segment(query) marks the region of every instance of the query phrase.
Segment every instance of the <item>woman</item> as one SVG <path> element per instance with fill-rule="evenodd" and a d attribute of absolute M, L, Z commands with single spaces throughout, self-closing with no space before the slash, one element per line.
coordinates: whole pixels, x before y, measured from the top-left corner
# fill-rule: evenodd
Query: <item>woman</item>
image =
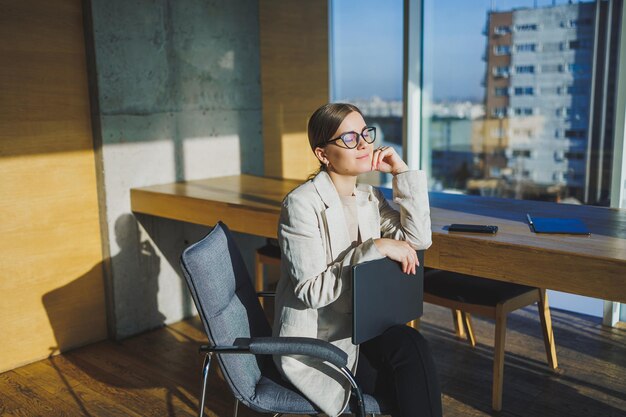
<path fill-rule="evenodd" d="M 441 398 L 433 362 L 425 340 L 417 331 L 406 326 L 396 326 L 358 347 L 351 343 L 351 265 L 385 257 L 400 262 L 404 273 L 415 274 L 418 261 L 415 250 L 428 248 L 431 244 L 429 208 L 425 174 L 421 171 L 411 171 L 393 149 L 388 147 L 374 149 L 375 128 L 367 127 L 359 109 L 349 104 L 329 103 L 316 110 L 308 123 L 308 135 L 311 148 L 322 165 L 317 175 L 291 192 L 283 202 L 278 233 L 282 256 L 281 275 L 276 294 L 275 335 L 310 337 L 326 340 L 348 353 L 348 365 L 365 393 L 388 397 L 395 406 L 394 416 L 441 416 Z M 336 369 L 315 359 L 299 356 L 276 356 L 274 359 L 282 375 L 330 417 L 340 414 L 349 401 L 350 385 Z M 393 174 L 394 201 L 400 206 L 400 212 L 391 208 L 379 191 L 368 185 L 356 184 L 357 175 L 372 170 Z"/>

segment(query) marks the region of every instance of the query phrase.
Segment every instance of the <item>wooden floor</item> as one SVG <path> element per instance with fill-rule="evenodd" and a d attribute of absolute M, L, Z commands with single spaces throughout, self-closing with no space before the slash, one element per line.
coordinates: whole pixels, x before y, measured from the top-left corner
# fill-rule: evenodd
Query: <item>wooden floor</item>
<path fill-rule="evenodd" d="M 598 319 L 553 310 L 552 314 L 560 369 L 556 374 L 548 370 L 536 309 L 530 307 L 511 314 L 507 333 L 503 412 L 491 413 L 490 406 L 493 332 L 493 322 L 475 318 L 474 323 L 478 344 L 476 350 L 454 337 L 450 311 L 426 304 L 421 330 L 431 344 L 440 377 L 445 416 L 626 416 L 626 330 L 603 328 Z M 197 353 L 198 344 L 205 341 L 198 319 L 186 321 L 119 342 L 107 341 L 79 349 L 0 374 L 0 416 L 194 416 L 198 405 L 200 357 Z M 226 385 L 213 370 L 209 385 L 210 394 L 207 408 L 213 416 L 231 416 L 234 401 Z M 241 406 L 239 416 L 252 416 L 257 414 Z"/>

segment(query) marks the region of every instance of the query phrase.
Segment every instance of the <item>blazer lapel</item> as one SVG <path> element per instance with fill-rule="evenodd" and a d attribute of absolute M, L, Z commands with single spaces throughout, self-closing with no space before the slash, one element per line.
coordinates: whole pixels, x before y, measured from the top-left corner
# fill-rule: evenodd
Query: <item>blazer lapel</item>
<path fill-rule="evenodd" d="M 329 237 L 332 259 L 334 260 L 351 245 L 342 204 L 335 187 L 330 177 L 326 172 L 322 171 L 313 179 L 313 183 L 324 203 L 327 207 L 324 213 L 327 229 L 326 231 Z"/>

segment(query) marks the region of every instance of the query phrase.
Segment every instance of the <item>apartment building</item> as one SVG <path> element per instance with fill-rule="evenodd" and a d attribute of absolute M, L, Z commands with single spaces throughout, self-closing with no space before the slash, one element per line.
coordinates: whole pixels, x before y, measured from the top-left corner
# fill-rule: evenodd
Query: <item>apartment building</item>
<path fill-rule="evenodd" d="M 487 37 L 485 93 L 486 116 L 482 150 L 486 171 L 492 176 L 506 177 L 515 182 L 526 182 L 540 185 L 563 187 L 568 194 L 583 200 L 590 200 L 589 191 L 595 185 L 590 183 L 589 167 L 599 164 L 597 147 L 606 145 L 594 144 L 592 117 L 599 115 L 593 104 L 602 97 L 611 102 L 614 93 L 608 88 L 604 95 L 594 92 L 594 84 L 608 77 L 603 65 L 595 65 L 608 50 L 607 36 L 602 31 L 607 11 L 594 3 L 575 3 L 548 7 L 519 9 L 489 12 L 485 33 Z"/>

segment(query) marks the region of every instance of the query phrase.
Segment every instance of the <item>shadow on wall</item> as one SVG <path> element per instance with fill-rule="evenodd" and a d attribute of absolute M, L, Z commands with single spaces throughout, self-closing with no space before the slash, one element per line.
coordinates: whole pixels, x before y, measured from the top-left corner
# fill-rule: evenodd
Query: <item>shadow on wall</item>
<path fill-rule="evenodd" d="M 197 313 L 184 279 L 180 265 L 180 257 L 185 248 L 206 236 L 212 228 L 204 226 L 136 213 L 132 216 L 126 215 L 133 219 L 135 228 L 139 225 L 142 233 L 146 234 L 157 249 L 163 263 L 160 268 L 173 270 L 177 279 L 169 279 L 161 280 L 162 285 L 167 285 L 167 288 L 160 288 L 159 304 L 162 312 L 166 315 L 165 323 L 169 323 L 193 316 Z M 248 271 L 255 271 L 255 248 L 262 247 L 265 243 L 265 239 L 261 237 L 242 233 L 233 232 L 233 236 L 239 247 L 247 249 L 242 251 L 245 264 Z M 145 328 L 155 328 L 155 322 L 143 322 Z M 119 259 L 125 263 L 119 265 L 129 265 L 125 262 L 132 262 L 132 259 Z M 138 273 L 150 268 L 150 266 L 141 266 Z M 171 275 L 163 271 L 167 278 Z M 128 299 L 127 295 L 122 299 Z"/>
<path fill-rule="evenodd" d="M 180 256 L 185 248 L 189 243 L 201 239 L 210 229 L 206 227 L 189 224 L 182 222 L 136 213 L 133 216 L 129 214 L 125 215 L 133 218 L 135 232 L 139 233 L 138 227 L 140 226 L 143 232 L 147 234 L 158 250 L 163 260 L 167 262 L 166 266 L 172 269 L 178 279 L 166 280 L 165 284 L 169 288 L 162 288 L 160 304 L 166 316 L 172 321 L 172 317 L 180 319 L 186 318 L 196 314 L 191 297 L 186 287 L 180 266 Z M 155 327 L 152 320 L 144 323 L 151 328 Z M 140 272 L 150 268 L 151 266 L 141 265 Z M 124 259 L 122 265 L 131 260 Z M 155 296 L 155 302 L 160 302 Z"/>
<path fill-rule="evenodd" d="M 159 291 L 159 277 L 162 268 L 161 259 L 152 243 L 147 239 L 142 240 L 137 220 L 132 214 L 128 213 L 118 217 L 114 225 L 115 237 L 119 252 L 111 258 L 110 264 L 116 279 L 113 284 L 112 292 L 115 311 L 114 312 L 118 330 L 129 323 L 133 326 L 140 322 L 144 330 L 164 326 L 166 317 L 159 309 L 158 295 Z M 125 306 L 118 306 L 119 301 L 125 301 Z M 132 295 L 129 299 L 128 295 Z"/>

